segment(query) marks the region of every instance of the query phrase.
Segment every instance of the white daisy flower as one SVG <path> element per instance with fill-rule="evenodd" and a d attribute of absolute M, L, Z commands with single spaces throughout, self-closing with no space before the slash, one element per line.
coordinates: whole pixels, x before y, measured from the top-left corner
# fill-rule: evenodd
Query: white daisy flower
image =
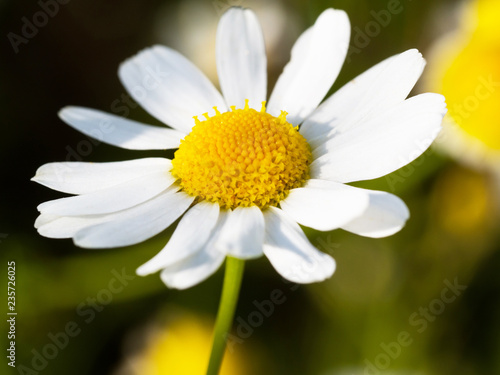
<path fill-rule="evenodd" d="M 38 206 L 40 213 L 35 225 L 41 235 L 52 238 L 72 238 L 76 245 L 86 248 L 112 248 L 136 244 L 156 235 L 181 218 L 172 236 L 161 252 L 137 269 L 139 276 L 161 271 L 161 279 L 171 288 L 185 289 L 203 281 L 219 268 L 227 256 L 242 259 L 266 256 L 279 274 L 296 283 L 318 282 L 330 277 L 336 268 L 334 260 L 311 245 L 298 224 L 326 232 L 338 228 L 364 236 L 381 238 L 401 230 L 409 216 L 408 209 L 399 198 L 388 193 L 352 187 L 347 183 L 381 177 L 406 165 L 421 154 L 438 134 L 446 109 L 442 95 L 427 93 L 405 99 L 422 73 L 425 62 L 418 50 L 410 50 L 383 61 L 351 81 L 322 103 L 342 67 L 349 43 L 350 29 L 348 17 L 343 11 L 331 9 L 324 11 L 313 25 L 301 35 L 293 47 L 291 56 L 267 102 L 266 57 L 262 32 L 253 11 L 232 7 L 222 16 L 217 30 L 216 55 L 222 96 L 211 82 L 186 58 L 168 47 L 156 46 L 144 50 L 120 65 L 119 77 L 129 93 L 145 110 L 171 128 L 163 128 L 147 125 L 96 110 L 80 107 L 66 107 L 59 112 L 60 118 L 74 128 L 90 136 L 98 134 L 102 142 L 132 150 L 178 149 L 173 159 L 149 158 L 107 163 L 66 162 L 46 164 L 39 168 L 33 180 L 48 187 L 74 196 L 46 202 Z"/>

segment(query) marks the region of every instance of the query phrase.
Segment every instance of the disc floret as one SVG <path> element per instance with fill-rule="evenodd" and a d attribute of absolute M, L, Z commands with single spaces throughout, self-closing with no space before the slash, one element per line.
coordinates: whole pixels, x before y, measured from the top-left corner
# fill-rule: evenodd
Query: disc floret
<path fill-rule="evenodd" d="M 280 201 L 286 197 L 290 189 L 302 186 L 309 176 L 309 166 L 312 157 L 309 146 L 296 127 L 286 121 L 286 112 L 282 111 L 278 118 L 266 113 L 265 101 L 260 111 L 250 108 L 247 100 L 243 110 L 231 105 L 231 111 L 220 113 L 215 106 L 215 115 L 211 117 L 207 113 L 203 114 L 205 120 L 201 121 L 196 117 L 191 133 L 184 138 L 172 161 L 172 173 L 177 179 L 183 191 L 200 199 L 219 204 L 222 208 L 233 209 L 239 206 L 248 207 L 253 205 L 263 208 L 270 206 L 277 206 Z"/>

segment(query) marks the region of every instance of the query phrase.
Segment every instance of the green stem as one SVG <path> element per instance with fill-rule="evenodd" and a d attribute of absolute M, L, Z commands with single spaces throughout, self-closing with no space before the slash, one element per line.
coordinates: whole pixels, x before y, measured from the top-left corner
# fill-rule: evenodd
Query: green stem
<path fill-rule="evenodd" d="M 207 375 L 218 375 L 225 352 L 226 346 L 227 335 L 231 328 L 233 322 L 234 314 L 239 294 L 244 267 L 244 260 L 231 257 L 227 257 L 226 261 L 224 281 L 221 299 L 215 325 L 213 342 L 211 354 L 207 371 Z"/>

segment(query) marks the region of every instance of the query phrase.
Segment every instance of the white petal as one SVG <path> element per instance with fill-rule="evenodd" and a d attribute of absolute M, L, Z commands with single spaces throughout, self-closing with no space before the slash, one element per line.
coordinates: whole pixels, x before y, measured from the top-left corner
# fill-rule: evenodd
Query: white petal
<path fill-rule="evenodd" d="M 264 253 L 278 273 L 288 280 L 298 283 L 309 283 L 322 281 L 330 277 L 333 273 L 335 269 L 335 261 L 328 255 L 319 251 L 313 246 L 310 243 L 298 225 L 292 221 L 280 210 L 274 207 L 271 207 L 264 212 L 266 230 L 266 234 L 264 246 Z"/>
<path fill-rule="evenodd" d="M 52 189 L 71 194 L 85 194 L 112 187 L 143 176 L 156 172 L 161 172 L 168 173 L 172 168 L 170 160 L 162 158 L 146 158 L 119 162 L 98 163 L 84 162 L 60 162 L 50 163 L 43 165 L 37 170 L 35 175 L 32 180 Z"/>
<path fill-rule="evenodd" d="M 303 123 L 300 130 L 302 135 L 307 138 L 312 149 L 325 141 L 325 137 L 332 133 L 336 134 L 348 131 L 359 123 L 379 114 L 403 101 L 408 95 L 421 75 L 425 65 L 425 61 L 417 49 L 413 49 L 391 57 L 374 66 L 345 85 L 325 101 Z"/>
<path fill-rule="evenodd" d="M 221 95 L 203 73 L 187 59 L 179 53 L 169 48 L 157 45 L 142 51 L 135 56 L 122 63 L 119 69 L 119 76 L 123 84 L 132 97 L 145 109 L 152 115 L 161 121 L 187 134 L 195 124 L 193 116 L 213 111 L 212 107 L 217 106 L 221 112 L 226 111 L 226 105 Z"/>
<path fill-rule="evenodd" d="M 182 192 L 173 193 L 170 189 L 165 192 L 146 202 L 130 209 L 116 214 L 111 221 L 85 228 L 81 230 L 74 235 L 74 241 L 76 245 L 86 248 L 111 248 L 132 245 L 146 240 L 154 236 L 162 231 L 170 225 L 188 209 L 189 205 L 193 202 L 194 198 Z"/>
<path fill-rule="evenodd" d="M 313 180 L 309 180 L 307 184 L 302 188 L 292 189 L 287 197 L 280 204 L 282 210 L 297 222 L 301 224 L 318 230 L 325 231 L 336 229 L 349 222 L 363 213 L 368 205 L 368 197 L 365 192 L 352 189 L 348 186 L 338 183 L 329 181 Z"/>
<path fill-rule="evenodd" d="M 161 279 L 169 288 L 180 289 L 187 289 L 205 280 L 219 269 L 225 259 L 225 255 L 213 249 L 205 249 L 188 258 L 180 263 L 171 266 L 163 270 L 160 275 Z"/>
<path fill-rule="evenodd" d="M 139 205 L 122 211 L 109 214 L 99 215 L 73 216 L 61 216 L 46 214 L 39 215 L 35 222 L 35 227 L 41 235 L 51 238 L 73 238 L 77 232 L 85 228 L 116 220 L 123 220 L 133 218 L 137 215 L 142 214 L 143 208 Z M 178 189 L 169 188 L 166 194 L 172 194 Z M 159 199 L 164 199 L 159 196 L 154 198 L 151 200 L 156 202 Z M 152 203 L 146 202 L 149 206 Z"/>
<path fill-rule="evenodd" d="M 396 170 L 411 162 L 423 153 L 437 136 L 441 128 L 442 119 L 447 110 L 444 99 L 441 95 L 428 93 L 416 96 L 406 100 L 377 117 L 367 121 L 348 132 L 336 136 L 316 149 L 314 153 L 325 154 L 314 160 L 310 167 L 310 174 L 312 178 L 329 180 L 341 182 L 350 182 L 378 178 Z"/>
<path fill-rule="evenodd" d="M 220 211 L 218 221 L 208 241 L 202 249 L 190 257 L 183 260 L 164 269 L 161 274 L 161 278 L 166 285 L 171 288 L 181 289 L 185 289 L 195 285 L 206 279 L 216 271 L 225 259 L 226 255 L 218 250 L 214 245 L 227 218 L 227 211 Z"/>
<path fill-rule="evenodd" d="M 166 246 L 154 257 L 137 269 L 137 275 L 144 276 L 156 272 L 161 269 L 180 261 L 190 256 L 199 251 L 209 238 L 217 222 L 219 214 L 219 205 L 203 201 L 190 209 L 182 218 Z"/>
<path fill-rule="evenodd" d="M 216 242 L 215 247 L 222 252 L 239 259 L 244 259 L 255 258 L 261 256 L 264 237 L 264 220 L 262 212 L 257 206 L 251 207 L 238 207 L 232 211 L 228 211 L 226 221 Z"/>
<path fill-rule="evenodd" d="M 82 107 L 70 106 L 60 110 L 58 114 L 63 121 L 77 130 L 102 142 L 126 149 L 135 150 L 158 150 L 178 148 L 181 140 L 185 135 L 184 133 L 171 129 L 148 125 L 121 117 L 96 110 Z"/>
<path fill-rule="evenodd" d="M 263 36 L 261 28 L 255 14 L 250 9 L 236 8 L 231 8 L 222 16 L 218 26 L 216 44 L 217 68 L 221 89 L 228 106 L 234 105 L 238 108 L 243 108 L 245 104 L 245 99 L 249 99 L 249 104 L 251 108 L 260 110 L 262 101 L 266 101 L 267 79 L 267 63 Z"/>
<path fill-rule="evenodd" d="M 399 231 L 405 224 L 409 217 L 409 211 L 404 202 L 396 196 L 385 192 L 368 190 L 351 187 L 351 189 L 362 190 L 369 195 L 369 204 L 367 209 L 363 214 L 342 227 L 342 229 L 352 232 L 359 235 L 375 238 L 379 238 L 389 236 Z"/>
<path fill-rule="evenodd" d="M 151 198 L 163 191 L 175 182 L 175 178 L 169 172 L 161 171 L 145 175 L 109 188 L 103 189 L 92 193 L 71 197 L 58 199 L 42 203 L 37 208 L 41 213 L 62 216 L 74 216 L 103 214 L 115 212 L 134 206 Z"/>
<path fill-rule="evenodd" d="M 37 229 L 44 225 L 45 225 L 56 220 L 60 218 L 60 216 L 47 214 L 40 214 L 35 221 L 34 226 Z"/>
<path fill-rule="evenodd" d="M 337 77 L 343 64 L 349 44 L 350 32 L 350 25 L 346 13 L 340 10 L 326 9 L 318 18 L 315 24 L 301 35 L 292 49 L 290 62 L 286 66 L 278 80 L 269 100 L 267 112 L 277 117 L 282 109 L 288 113 L 287 121 L 295 125 L 300 124 L 318 105 L 324 97 Z"/>
<path fill-rule="evenodd" d="M 38 230 L 39 234 L 45 237 L 62 239 L 63 238 L 71 238 L 79 231 L 87 227 L 105 222 L 111 221 L 114 217 L 112 216 L 117 214 L 103 215 L 75 216 L 76 217 L 56 217 L 49 221 L 43 222 L 49 215 L 41 214 L 39 217 L 40 220 Z"/>

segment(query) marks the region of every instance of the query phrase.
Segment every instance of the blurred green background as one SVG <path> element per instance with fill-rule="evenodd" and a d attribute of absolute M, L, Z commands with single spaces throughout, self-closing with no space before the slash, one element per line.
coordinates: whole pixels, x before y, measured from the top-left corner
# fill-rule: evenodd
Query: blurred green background
<path fill-rule="evenodd" d="M 196 326 L 212 327 L 221 288 L 221 271 L 204 283 L 186 291 L 168 290 L 157 276 L 134 277 L 136 268 L 155 254 L 169 238 L 172 229 L 138 246 L 102 251 L 76 248 L 70 240 L 53 240 L 39 236 L 33 226 L 39 203 L 62 195 L 29 181 L 41 164 L 65 160 L 106 161 L 124 160 L 153 155 L 171 157 L 171 153 L 128 152 L 91 140 L 58 120 L 57 111 L 65 105 L 79 105 L 122 114 L 145 123 L 159 123 L 134 103 L 127 104 L 116 73 L 119 63 L 151 44 L 165 44 L 178 50 L 197 64 L 216 83 L 214 46 L 216 25 L 222 11 L 232 4 L 254 8 L 263 26 L 268 52 L 269 93 L 288 58 L 293 42 L 328 6 L 346 10 L 353 28 L 350 53 L 333 91 L 380 60 L 410 48 L 418 48 L 426 56 L 438 39 L 456 25 L 454 16 L 459 2 L 448 0 L 398 0 L 264 1 L 252 0 L 122 1 L 64 0 L 36 33 L 13 44 L 11 32 L 21 36 L 23 24 L 43 8 L 39 1 L 1 1 L 0 6 L 2 45 L 0 79 L 2 187 L 0 223 L 1 275 L 7 289 L 7 261 L 16 261 L 16 370 L 9 367 L 3 355 L 0 374 L 197 374 L 190 366 L 196 361 L 204 369 L 207 353 L 202 352 L 207 334 Z M 412 217 L 401 232 L 387 239 L 367 239 L 339 230 L 327 233 L 305 230 L 312 243 L 337 259 L 337 273 L 324 283 L 298 287 L 284 282 L 264 258 L 248 261 L 234 327 L 249 334 L 234 343 L 227 359 L 235 365 L 229 374 L 312 374 L 316 375 L 385 374 L 500 374 L 500 249 L 498 176 L 487 168 L 472 168 L 433 148 L 410 165 L 388 176 L 361 185 L 398 194 L 408 205 Z M 256 308 L 278 289 L 285 299 L 266 317 Z M 5 321 L 0 337 L 2 351 L 9 348 Z M 176 344 L 160 346 L 159 333 L 166 332 L 167 340 L 177 338 Z M 164 362 L 162 373 L 147 369 L 147 362 Z M 175 346 L 175 356 L 154 350 Z M 385 19 L 391 6 L 398 10 Z M 420 84 L 414 93 L 427 90 Z M 490 119 L 498 127 L 500 118 Z M 3 310 L 7 311 L 6 292 Z"/>

